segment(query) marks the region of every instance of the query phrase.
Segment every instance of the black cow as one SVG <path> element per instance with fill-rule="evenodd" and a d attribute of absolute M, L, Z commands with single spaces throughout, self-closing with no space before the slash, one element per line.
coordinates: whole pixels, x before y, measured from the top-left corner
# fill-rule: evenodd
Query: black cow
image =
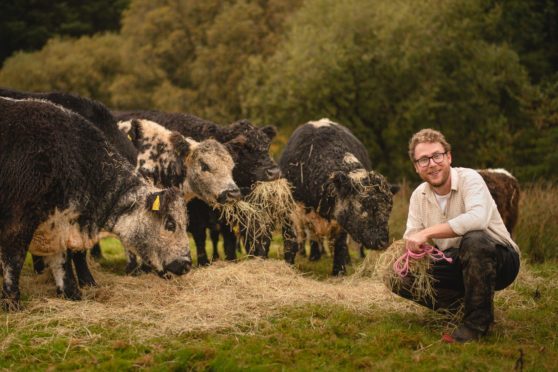
<path fill-rule="evenodd" d="M 282 152 L 279 163 L 283 174 L 293 186 L 293 196 L 296 201 L 302 203 L 306 209 L 312 210 L 324 219 L 335 222 L 341 227 L 334 238 L 334 254 L 333 275 L 346 273 L 345 266 L 348 262 L 347 232 L 356 241 L 368 249 L 385 249 L 388 242 L 388 221 L 392 206 L 392 195 L 390 187 L 382 175 L 371 170 L 371 164 L 364 146 L 347 128 L 325 119 L 315 122 L 310 122 L 299 127 L 293 133 Z M 293 263 L 298 249 L 295 230 L 293 224 L 286 224 L 283 229 L 286 262 Z"/>
<path fill-rule="evenodd" d="M 32 92 L 16 90 L 8 88 L 0 87 L 0 96 L 21 99 L 31 98 L 49 101 L 64 107 L 80 115 L 89 121 L 99 129 L 119 153 L 132 164 L 136 165 L 137 151 L 133 145 L 119 129 L 114 118 L 108 108 L 100 102 L 66 92 L 57 91 L 53 92 Z M 75 265 L 80 285 L 96 285 L 95 281 L 89 270 L 86 260 L 86 250 L 82 251 L 69 252 Z M 35 271 L 39 273 L 44 269 L 44 262 L 41 257 L 33 255 L 33 262 Z M 91 250 L 91 254 L 98 258 L 102 257 L 101 251 L 99 245 L 95 244 Z"/>
<path fill-rule="evenodd" d="M 222 143 L 231 142 L 228 147 L 235 162 L 235 166 L 233 170 L 233 179 L 239 187 L 244 195 L 248 194 L 255 182 L 275 180 L 281 175 L 278 165 L 274 162 L 269 153 L 270 144 L 277 132 L 275 126 L 266 126 L 262 128 L 255 127 L 247 120 L 240 120 L 228 125 L 222 125 L 211 122 L 186 113 L 170 113 L 151 111 L 112 111 L 117 120 L 144 119 L 151 120 L 171 130 L 175 130 L 188 137 L 201 141 L 205 139 L 212 138 Z M 204 216 L 211 214 L 219 214 L 206 205 L 198 204 L 188 208 L 193 222 L 192 226 L 197 225 L 191 232 L 194 237 L 198 254 L 198 263 L 204 265 L 209 263 L 205 249 L 205 228 L 210 226 L 204 226 L 202 219 L 197 219 L 197 215 Z M 226 258 L 230 260 L 236 258 L 236 238 L 230 226 L 220 221 L 220 231 L 224 236 L 224 246 Z M 257 254 L 265 255 L 268 237 L 262 237 L 260 241 L 254 244 Z M 217 219 L 217 215 L 210 218 Z M 253 246 L 249 242 L 247 246 Z"/>
<path fill-rule="evenodd" d="M 153 267 L 162 276 L 168 271 L 177 274 L 187 272 L 192 264 L 188 245 L 186 203 L 177 188 L 161 190 L 146 183 L 127 160 L 119 154 L 98 129 L 80 115 L 50 102 L 30 99 L 18 100 L 0 97 L 0 246 L 2 250 L 3 287 L 2 304 L 5 309 L 16 309 L 20 307 L 19 277 L 27 251 L 47 258 L 55 279 L 58 292 L 71 299 L 79 299 L 81 295 L 74 278 L 71 265 L 67 258 L 66 250 L 82 250 L 91 246 L 105 230 L 114 234 L 130 249 Z"/>

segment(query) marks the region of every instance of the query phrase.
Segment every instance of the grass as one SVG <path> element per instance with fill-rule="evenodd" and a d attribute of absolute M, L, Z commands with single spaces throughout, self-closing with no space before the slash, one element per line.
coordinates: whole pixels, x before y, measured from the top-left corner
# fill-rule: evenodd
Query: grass
<path fill-rule="evenodd" d="M 366 370 L 468 371 L 555 370 L 558 363 L 558 270 L 554 237 L 558 221 L 547 217 L 558 205 L 555 188 L 526 188 L 522 190 L 521 216 L 515 237 L 523 251 L 521 273 L 516 282 L 496 295 L 496 323 L 487 338 L 478 343 L 451 345 L 440 342 L 441 334 L 452 330 L 455 325 L 452 320 L 396 297 L 371 278 L 356 278 L 353 274 L 362 262 L 355 248 L 351 252 L 353 263 L 346 278 L 331 278 L 332 259 L 328 254 L 316 263 L 298 256 L 293 270 L 276 257 L 281 256 L 281 240 L 277 235 L 272 244 L 269 260 L 243 259 L 236 263 L 217 262 L 206 268 L 196 268 L 188 275 L 170 280 L 162 280 L 151 274 L 132 278 L 124 275 L 125 258 L 118 240 L 103 240 L 104 260 L 91 262 L 92 270 L 99 284 L 99 288 L 84 288 L 84 301 L 74 302 L 57 298 L 50 274 L 34 275 L 29 259 L 25 265 L 21 281 L 24 310 L 18 313 L 0 313 L 0 369 L 10 371 L 37 370 L 134 370 L 173 371 L 196 370 L 234 371 L 239 370 L 264 371 L 300 370 L 341 371 Z M 390 224 L 392 239 L 398 239 L 404 230 L 409 190 L 407 186 L 396 196 Z M 544 247 L 544 259 L 530 257 L 540 246 Z"/>

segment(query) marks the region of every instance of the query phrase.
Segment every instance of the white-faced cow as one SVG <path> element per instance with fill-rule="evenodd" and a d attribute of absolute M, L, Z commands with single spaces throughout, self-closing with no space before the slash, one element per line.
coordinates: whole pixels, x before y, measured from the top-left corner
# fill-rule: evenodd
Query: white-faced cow
<path fill-rule="evenodd" d="M 179 275 L 188 271 L 192 263 L 188 245 L 186 203 L 177 188 L 162 190 L 148 184 L 140 177 L 129 162 L 119 154 L 98 129 L 83 117 L 50 102 L 29 99 L 19 100 L 0 98 L 0 246 L 2 250 L 3 287 L 2 304 L 5 309 L 16 309 L 20 306 L 19 277 L 27 251 L 47 257 L 54 275 L 58 292 L 71 299 L 79 299 L 81 295 L 66 254 L 67 250 L 84 250 L 99 238 L 101 232 L 107 231 L 116 235 L 126 247 L 138 255 L 161 275 L 168 271 Z"/>
<path fill-rule="evenodd" d="M 240 120 L 229 125 L 222 125 L 211 122 L 186 113 L 170 113 L 150 111 L 114 111 L 113 114 L 118 120 L 145 119 L 154 121 L 170 130 L 179 131 L 182 135 L 200 141 L 212 138 L 221 143 L 229 143 L 228 148 L 234 160 L 233 179 L 239 187 L 243 195 L 247 195 L 254 184 L 259 181 L 271 181 L 280 177 L 280 170 L 269 154 L 269 148 L 272 140 L 276 134 L 276 128 L 272 126 L 266 126 L 262 128 L 255 127 L 247 120 Z M 195 241 L 198 255 L 198 263 L 204 265 L 209 263 L 205 249 L 206 234 L 205 230 L 212 227 L 211 221 L 218 219 L 215 211 L 205 203 L 189 203 L 189 211 L 191 222 L 189 227 Z M 220 233 L 223 234 L 226 259 L 232 260 L 236 258 L 236 237 L 230 226 L 221 220 L 220 224 Z M 255 246 L 255 255 L 265 255 L 265 248 L 268 244 L 267 237 L 263 237 L 255 244 L 247 243 L 251 246 Z"/>
<path fill-rule="evenodd" d="M 519 209 L 520 187 L 516 178 L 506 170 L 502 169 L 485 169 L 477 171 L 483 178 L 497 206 L 497 208 L 508 231 L 512 234 L 518 219 Z"/>
<path fill-rule="evenodd" d="M 392 206 L 392 195 L 390 187 L 383 176 L 371 169 L 371 164 L 364 146 L 348 129 L 326 119 L 302 125 L 295 130 L 284 148 L 279 161 L 282 173 L 293 186 L 293 198 L 328 221 L 335 221 L 341 228 L 334 240 L 334 253 L 333 276 L 345 273 L 348 260 L 347 234 L 368 249 L 385 249 L 388 242 L 388 221 Z M 288 224 L 284 228 L 285 260 L 293 264 L 298 247 L 293 226 Z"/>

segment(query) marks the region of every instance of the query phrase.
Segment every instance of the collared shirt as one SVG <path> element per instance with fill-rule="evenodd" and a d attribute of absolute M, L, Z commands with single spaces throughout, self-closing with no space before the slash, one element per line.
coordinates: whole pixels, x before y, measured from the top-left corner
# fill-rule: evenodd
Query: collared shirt
<path fill-rule="evenodd" d="M 403 238 L 405 238 L 428 227 L 448 222 L 453 231 L 460 236 L 455 238 L 432 239 L 435 245 L 442 250 L 452 247 L 459 247 L 461 240 L 461 236 L 470 231 L 483 230 L 496 240 L 504 245 L 513 247 L 519 253 L 519 247 L 512 239 L 504 224 L 496 205 L 482 177 L 473 169 L 451 167 L 451 189 L 445 210 L 440 209 L 431 185 L 425 182 L 418 186 L 411 196 L 406 230 Z"/>

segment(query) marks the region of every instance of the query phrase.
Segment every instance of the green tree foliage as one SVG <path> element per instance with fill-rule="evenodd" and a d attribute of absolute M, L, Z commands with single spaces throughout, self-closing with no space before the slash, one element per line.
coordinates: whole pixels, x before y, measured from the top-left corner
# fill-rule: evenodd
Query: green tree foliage
<path fill-rule="evenodd" d="M 33 51 L 42 48 L 50 38 L 64 36 L 78 37 L 84 35 L 90 35 L 102 31 L 117 31 L 120 27 L 120 17 L 122 12 L 128 5 L 131 0 L 64 0 L 60 1 L 44 0 L 11 0 L 0 2 L 0 64 L 16 50 Z"/>
<path fill-rule="evenodd" d="M 78 39 L 51 39 L 41 51 L 32 53 L 26 53 L 20 52 L 8 59 L 0 73 L 0 85 L 30 91 L 40 91 L 63 90 L 94 98 L 103 102 L 110 102 L 110 96 L 109 89 L 116 75 L 123 72 L 120 54 L 117 52 L 121 46 L 121 40 L 119 36 L 111 33 L 91 37 L 85 36 Z"/>
<path fill-rule="evenodd" d="M 417 1 L 314 0 L 308 2 L 292 19 L 283 44 L 271 58 L 254 58 L 244 81 L 244 108 L 247 115 L 272 124 L 295 126 L 307 121 L 328 117 L 349 127 L 365 143 L 375 167 L 394 180 L 413 176 L 414 172 L 407 156 L 407 143 L 412 133 L 423 127 L 432 127 L 443 131 L 454 146 L 454 161 L 456 165 L 478 167 L 513 166 L 513 130 L 522 126 L 527 118 L 522 109 L 529 82 L 516 53 L 506 45 L 488 42 L 482 36 L 498 19 L 497 14 L 486 9 L 480 1 Z"/>
<path fill-rule="evenodd" d="M 299 6 L 302 0 L 219 1 L 215 0 L 197 1 L 135 0 L 123 20 L 122 37 L 126 41 L 124 57 L 125 64 L 130 67 L 128 73 L 117 78 L 111 90 L 114 97 L 113 104 L 120 108 L 148 107 L 172 111 L 176 110 L 187 111 L 217 121 L 229 121 L 237 119 L 241 111 L 240 95 L 237 87 L 243 76 L 245 63 L 252 55 L 267 55 L 273 52 L 282 32 L 283 20 Z"/>

